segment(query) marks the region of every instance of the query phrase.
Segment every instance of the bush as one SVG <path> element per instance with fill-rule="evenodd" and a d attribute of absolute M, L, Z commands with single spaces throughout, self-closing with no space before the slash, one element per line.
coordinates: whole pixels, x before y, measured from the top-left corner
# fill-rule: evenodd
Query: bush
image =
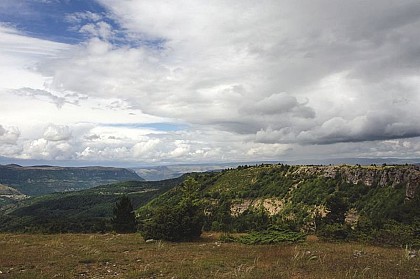
<path fill-rule="evenodd" d="M 198 207 L 189 208 L 187 207 L 178 205 L 175 208 L 167 206 L 161 207 L 156 209 L 151 218 L 145 221 L 144 222 L 141 227 L 141 234 L 146 239 L 150 239 L 174 241 L 186 241 L 195 239 L 200 237 L 202 231 L 203 221 L 203 216 L 199 211 Z"/>
<path fill-rule="evenodd" d="M 411 244 L 409 245 L 416 244 L 416 240 L 415 233 L 413 226 L 395 222 L 396 221 L 389 221 L 383 225 L 383 227 L 373 232 L 372 239 L 375 244 L 397 246 Z"/>
<path fill-rule="evenodd" d="M 247 235 L 238 238 L 237 241 L 244 244 L 254 245 L 255 244 L 269 244 L 288 243 L 292 243 L 304 241 L 305 237 L 305 234 L 298 232 L 289 231 L 274 227 L 272 227 L 267 230 L 257 232 L 253 232 Z"/>
<path fill-rule="evenodd" d="M 344 240 L 348 238 L 351 233 L 351 229 L 346 225 L 344 224 L 335 223 L 331 224 L 327 224 L 323 225 L 319 230 L 318 228 L 318 235 L 326 239 L 333 240 Z"/>

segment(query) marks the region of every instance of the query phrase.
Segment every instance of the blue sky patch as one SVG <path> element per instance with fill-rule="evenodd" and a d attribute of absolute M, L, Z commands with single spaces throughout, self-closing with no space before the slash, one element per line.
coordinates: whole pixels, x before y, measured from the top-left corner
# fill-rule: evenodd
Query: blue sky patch
<path fill-rule="evenodd" d="M 152 49 L 159 50 L 164 50 L 166 41 L 164 38 L 138 39 L 120 26 L 118 22 L 114 20 L 107 9 L 96 1 L 90 0 L 0 0 L 0 24 L 13 27 L 31 37 L 69 44 L 77 44 L 85 41 L 94 35 L 82 31 L 82 27 L 88 24 L 106 23 L 112 31 L 112 36 L 107 38 L 98 37 L 107 41 L 117 47 L 125 46 L 136 48 L 141 46 Z"/>
<path fill-rule="evenodd" d="M 88 12 L 105 16 L 107 12 L 103 6 L 99 5 L 96 1 L 86 0 L 78 0 L 34 1 L 24 0 L 10 1 L 6 0 L 6 2 L 0 4 L 0 22 L 13 26 L 28 35 L 34 37 L 63 43 L 76 44 L 86 40 L 86 35 L 82 33 L 75 27 L 73 23 L 68 20 L 68 16 L 77 13 L 84 13 Z M 101 19 L 113 27 L 112 28 L 118 30 L 119 28 L 118 24 L 107 16 Z M 87 19 L 80 24 L 86 24 L 90 21 Z"/>

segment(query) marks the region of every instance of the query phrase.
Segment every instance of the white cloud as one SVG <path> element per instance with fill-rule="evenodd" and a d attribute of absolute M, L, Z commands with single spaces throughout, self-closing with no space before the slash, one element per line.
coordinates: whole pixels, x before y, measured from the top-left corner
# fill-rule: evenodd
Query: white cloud
<path fill-rule="evenodd" d="M 156 152 L 156 148 L 160 142 L 160 140 L 158 139 L 151 139 L 143 142 L 139 142 L 135 144 L 132 148 L 133 154 L 135 158 L 142 158 L 153 152 L 153 151 Z"/>
<path fill-rule="evenodd" d="M 67 126 L 65 126 L 49 125 L 46 129 L 43 135 L 43 139 L 50 141 L 65 141 L 70 139 L 72 135 L 70 128 Z"/>
<path fill-rule="evenodd" d="M 362 1 L 334 2 L 323 0 L 303 2 L 289 0 L 283 1 L 186 1 L 133 1 L 99 0 L 108 10 L 109 14 L 77 13 L 68 15 L 66 19 L 89 38 L 82 44 L 71 46 L 27 37 L 10 27 L 0 26 L 1 67 L 0 74 L 6 78 L 0 84 L 0 123 L 19 128 L 20 134 L 14 141 L 22 150 L 19 156 L 26 157 L 102 160 L 176 161 L 273 159 L 332 156 L 376 156 L 404 154 L 409 157 L 419 153 L 420 113 L 418 106 L 420 99 L 419 44 L 420 24 L 418 14 L 420 7 L 416 1 L 372 1 L 368 4 Z M 143 128 L 140 124 L 159 123 L 185 123 L 187 128 L 171 131 Z M 117 30 L 108 20 L 111 16 L 122 28 Z M 125 38 L 115 43 L 116 35 Z M 54 123 L 49 128 L 43 123 Z"/>
<path fill-rule="evenodd" d="M 7 144 L 11 145 L 15 145 L 20 135 L 20 132 L 18 128 L 13 126 L 11 127 L 3 127 L 1 124 L 0 126 L 0 145 Z"/>
<path fill-rule="evenodd" d="M 103 19 L 105 17 L 102 15 L 97 13 L 89 12 L 91 11 L 87 11 L 83 12 L 78 12 L 67 14 L 65 20 L 73 24 L 81 24 L 86 21 L 97 22 Z"/>
<path fill-rule="evenodd" d="M 113 30 L 111 25 L 105 22 L 101 21 L 102 22 L 93 23 L 89 23 L 82 26 L 79 30 L 79 32 L 86 34 L 92 37 L 96 37 L 101 39 L 106 40 L 110 39 L 114 34 Z"/>

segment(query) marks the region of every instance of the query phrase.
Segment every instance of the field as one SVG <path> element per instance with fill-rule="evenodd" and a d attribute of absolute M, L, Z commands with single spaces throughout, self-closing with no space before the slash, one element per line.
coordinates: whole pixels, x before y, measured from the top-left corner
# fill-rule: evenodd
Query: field
<path fill-rule="evenodd" d="M 47 235 L 25 234 L 0 234 L 0 278 L 148 278 L 420 278 L 420 260 L 418 256 L 411 258 L 407 249 L 377 247 L 351 243 L 327 243 L 314 239 L 295 245 L 250 246 L 233 243 L 220 243 L 216 234 L 206 234 L 200 241 L 184 243 L 153 242 L 147 243 L 137 234 L 120 235 L 116 234 L 65 234 Z"/>

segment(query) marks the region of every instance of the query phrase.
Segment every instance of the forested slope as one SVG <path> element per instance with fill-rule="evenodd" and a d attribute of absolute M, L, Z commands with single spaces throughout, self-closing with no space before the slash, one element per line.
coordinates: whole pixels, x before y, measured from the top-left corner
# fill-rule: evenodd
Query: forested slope
<path fill-rule="evenodd" d="M 419 195 L 420 171 L 418 166 L 299 166 L 277 165 L 260 165 L 258 166 L 245 166 L 216 173 L 204 173 L 192 175 L 198 183 L 198 190 L 205 212 L 205 229 L 242 232 L 265 229 L 271 226 L 278 226 L 309 233 L 319 232 L 326 236 L 345 238 L 358 228 L 358 233 L 364 231 L 370 237 L 374 230 L 401 230 L 402 238 L 404 233 L 417 237 L 419 236 L 420 199 Z M 138 210 L 139 220 L 148 218 L 155 208 L 170 204 L 175 205 L 180 201 L 182 194 L 181 187 L 175 187 Z"/>
<path fill-rule="evenodd" d="M 28 199 L 22 201 L 16 204 L 14 208 L 8 208 L 0 212 L 0 231 L 27 232 L 47 232 L 51 233 L 60 232 L 103 232 L 112 230 L 110 220 L 113 215 L 113 208 L 117 200 L 123 195 L 127 195 L 131 200 L 136 209 L 152 199 L 165 192 L 181 182 L 183 178 L 178 178 L 169 180 L 152 182 L 142 181 L 130 181 L 100 186 L 86 190 L 63 193 L 56 193 Z"/>
<path fill-rule="evenodd" d="M 45 166 L 39 166 L 25 167 L 17 165 L 0 165 L 0 183 L 13 187 L 25 195 L 38 196 L 56 192 L 62 192 L 86 189 L 105 184 L 133 180 L 140 181 L 145 180 L 132 171 L 122 168 L 100 167 L 67 167 Z"/>

